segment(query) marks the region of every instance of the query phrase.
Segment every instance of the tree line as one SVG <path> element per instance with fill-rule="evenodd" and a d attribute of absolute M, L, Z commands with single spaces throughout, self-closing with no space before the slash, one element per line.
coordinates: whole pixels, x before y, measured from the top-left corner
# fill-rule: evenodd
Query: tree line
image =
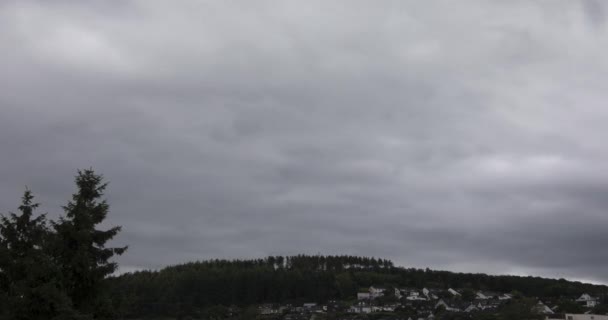
<path fill-rule="evenodd" d="M 574 297 L 586 292 L 594 295 L 606 294 L 608 288 L 604 286 L 535 277 L 499 276 L 396 267 L 386 259 L 346 256 L 299 255 L 295 256 L 273 256 L 263 259 L 241 260 L 214 260 L 194 262 L 168 267 L 158 271 L 142 271 L 111 278 L 110 285 L 116 311 L 125 318 L 135 318 L 143 316 L 188 316 L 199 317 L 211 306 L 245 306 L 264 303 L 296 303 L 313 302 L 324 303 L 331 300 L 350 300 L 355 298 L 358 291 L 373 285 L 379 286 L 446 289 L 451 288 L 467 288 L 505 293 L 517 292 L 530 297 Z"/>
<path fill-rule="evenodd" d="M 270 267 L 272 269 L 294 269 L 324 271 L 340 271 L 350 269 L 363 269 L 376 270 L 394 268 L 393 262 L 387 259 L 342 255 L 337 256 L 327 255 L 304 255 L 300 254 L 295 256 L 269 256 L 265 258 L 255 259 L 237 259 L 233 260 L 219 259 L 200 261 L 174 266 L 167 267 L 166 269 L 174 269 L 178 270 L 182 269 L 195 268 L 234 268 Z"/>
<path fill-rule="evenodd" d="M 97 174 L 91 169 L 79 171 L 75 178 L 76 191 L 63 208 L 64 214 L 56 221 L 48 220 L 46 214 L 38 214 L 39 203 L 34 202 L 34 196 L 31 190 L 26 189 L 22 197 L 17 213 L 3 214 L 0 218 L 0 319 L 32 320 L 111 319 L 115 317 L 111 299 L 107 294 L 107 277 L 116 270 L 117 264 L 111 261 L 112 256 L 123 254 L 127 247 L 106 247 L 106 243 L 120 231 L 120 226 L 101 231 L 97 226 L 105 220 L 109 210 L 109 204 L 102 198 L 107 185 L 102 176 Z"/>

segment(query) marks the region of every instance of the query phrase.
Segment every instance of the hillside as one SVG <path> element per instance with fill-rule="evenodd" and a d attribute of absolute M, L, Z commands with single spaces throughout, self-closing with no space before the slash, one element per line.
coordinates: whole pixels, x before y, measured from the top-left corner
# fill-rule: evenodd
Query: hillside
<path fill-rule="evenodd" d="M 300 255 L 287 257 L 270 257 L 254 260 L 216 260 L 195 262 L 168 267 L 158 271 L 144 271 L 127 274 L 110 279 L 113 302 L 123 315 L 172 315 L 189 312 L 214 305 L 239 306 L 267 303 L 294 303 L 311 302 L 324 303 L 331 300 L 349 301 L 355 299 L 360 289 L 375 286 L 446 289 L 451 288 L 481 290 L 497 292 L 518 292 L 527 297 L 536 297 L 545 299 L 570 298 L 586 293 L 603 297 L 608 291 L 608 287 L 564 280 L 547 279 L 538 277 L 498 276 L 396 267 L 390 260 L 349 256 L 313 256 Z"/>

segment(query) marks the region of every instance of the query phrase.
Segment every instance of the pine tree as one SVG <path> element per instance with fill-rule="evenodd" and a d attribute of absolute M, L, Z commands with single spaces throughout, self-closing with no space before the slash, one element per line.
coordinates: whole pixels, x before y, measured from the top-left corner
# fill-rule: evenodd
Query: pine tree
<path fill-rule="evenodd" d="M 104 221 L 109 211 L 109 205 L 102 197 L 107 186 L 103 181 L 103 175 L 97 175 L 91 168 L 83 171 L 79 170 L 75 180 L 77 187 L 77 192 L 72 195 L 72 200 L 64 207 L 65 215 L 56 223 L 52 223 L 57 235 L 56 251 L 61 267 L 68 293 L 78 311 L 88 314 L 98 315 L 104 311 L 99 308 L 104 302 L 102 293 L 105 278 L 117 269 L 117 264 L 111 261 L 112 256 L 123 254 L 127 247 L 106 247 L 106 242 L 114 238 L 121 229 L 120 227 L 114 227 L 107 230 L 100 230 L 96 227 Z"/>
<path fill-rule="evenodd" d="M 7 319 L 74 319 L 76 315 L 71 308 L 71 302 L 63 290 L 60 280 L 60 273 L 48 249 L 49 232 L 45 215 L 34 216 L 34 212 L 40 204 L 34 203 L 31 191 L 26 189 L 19 207 L 20 214 L 13 213 L 0 217 L 0 248 L 2 255 L 0 262 L 1 277 L 0 286 L 2 286 L 4 307 L 2 311 Z"/>

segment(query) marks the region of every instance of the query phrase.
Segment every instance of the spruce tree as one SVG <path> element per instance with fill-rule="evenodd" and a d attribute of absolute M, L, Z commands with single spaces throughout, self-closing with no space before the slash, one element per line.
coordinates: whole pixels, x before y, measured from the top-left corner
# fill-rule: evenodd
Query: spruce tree
<path fill-rule="evenodd" d="M 103 301 L 104 279 L 117 269 L 117 263 L 110 261 L 113 256 L 122 254 L 127 247 L 106 247 L 106 243 L 117 235 L 121 228 L 117 226 L 106 230 L 97 229 L 98 225 L 103 222 L 109 211 L 109 205 L 102 197 L 107 186 L 103 180 L 103 176 L 96 174 L 91 168 L 83 171 L 79 170 L 75 180 L 77 192 L 72 195 L 72 200 L 64 207 L 65 215 L 58 222 L 53 224 L 57 237 L 56 253 L 60 262 L 68 294 L 72 300 L 76 309 L 80 312 L 97 316 L 104 311 L 99 309 Z"/>
<path fill-rule="evenodd" d="M 60 271 L 49 251 L 49 231 L 44 213 L 35 217 L 34 213 L 39 204 L 33 201 L 33 196 L 30 190 L 26 190 L 22 198 L 22 202 L 19 208 L 19 214 L 11 213 L 0 218 L 0 249 L 1 253 L 0 266 L 0 284 L 3 294 L 3 308 L 1 312 L 6 319 L 74 319 L 76 315 L 71 308 L 71 303 L 64 291 L 60 279 Z"/>

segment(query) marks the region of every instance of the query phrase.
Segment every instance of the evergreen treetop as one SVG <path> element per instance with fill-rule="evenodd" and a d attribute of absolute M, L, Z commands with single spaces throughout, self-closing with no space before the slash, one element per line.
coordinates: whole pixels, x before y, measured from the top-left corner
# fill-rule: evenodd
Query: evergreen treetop
<path fill-rule="evenodd" d="M 57 252 L 68 287 L 68 293 L 77 309 L 88 311 L 96 309 L 99 303 L 101 287 L 103 280 L 117 269 L 117 263 L 110 260 L 113 256 L 123 254 L 127 247 L 106 247 L 106 243 L 114 237 L 122 228 L 114 227 L 107 230 L 97 229 L 97 225 L 103 222 L 109 211 L 109 205 L 102 197 L 107 184 L 103 182 L 103 176 L 97 174 L 91 169 L 85 170 L 79 170 L 75 180 L 77 190 L 72 196 L 72 200 L 64 207 L 65 217 L 60 218 L 58 222 L 53 224 L 58 239 Z"/>

